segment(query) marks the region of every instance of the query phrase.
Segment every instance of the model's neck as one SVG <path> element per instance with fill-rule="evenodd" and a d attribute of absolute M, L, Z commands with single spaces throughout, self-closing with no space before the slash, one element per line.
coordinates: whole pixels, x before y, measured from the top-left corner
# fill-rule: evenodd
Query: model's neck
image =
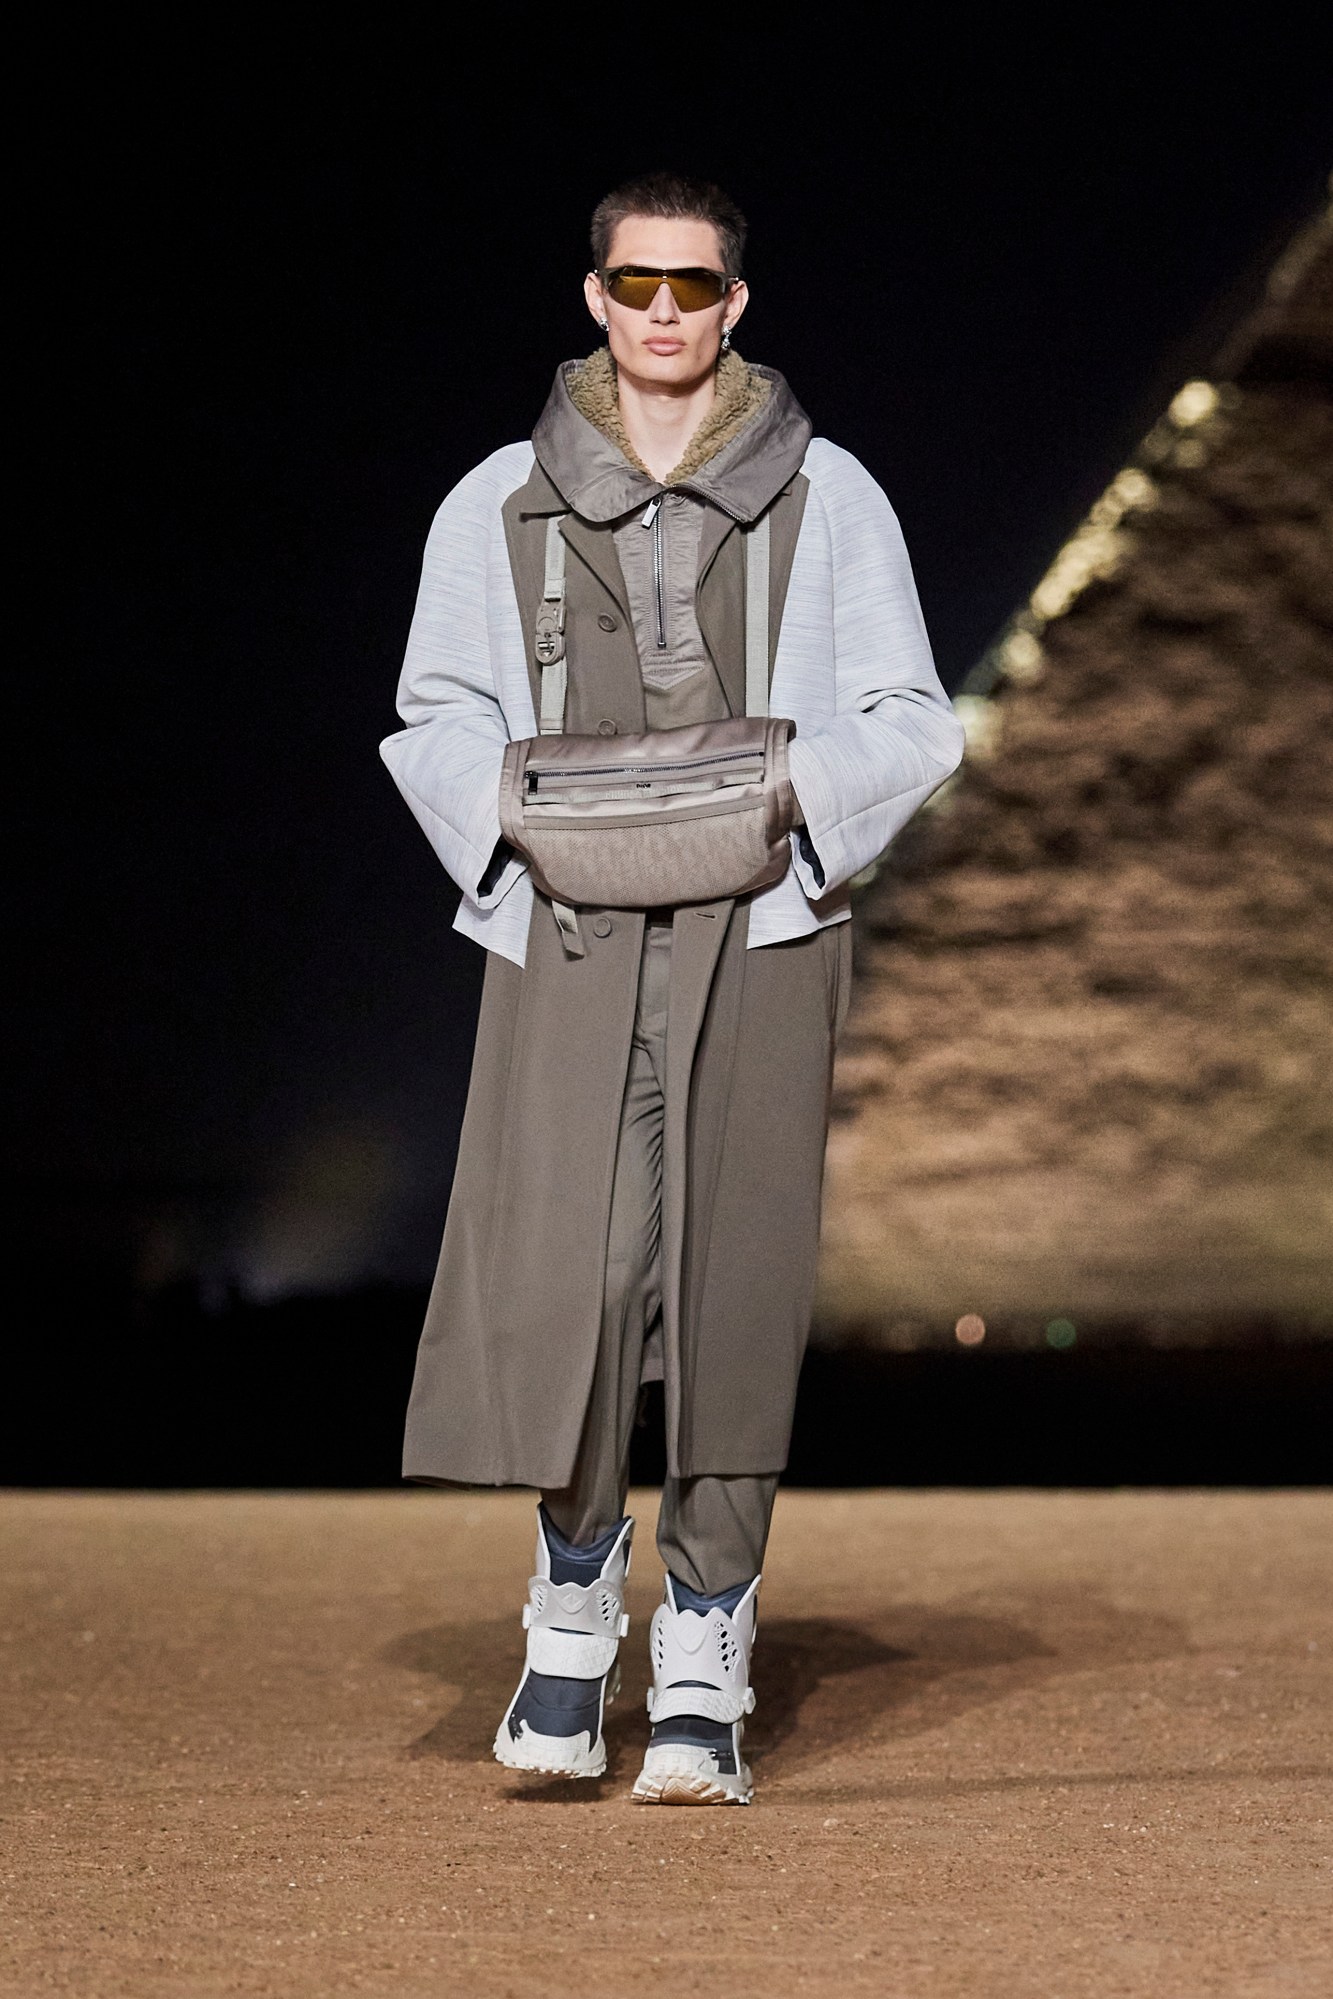
<path fill-rule="evenodd" d="M 698 382 L 683 388 L 636 380 L 622 368 L 618 370 L 618 398 L 625 431 L 640 460 L 653 476 L 663 482 L 683 457 L 694 434 L 712 406 L 715 395 L 715 371 L 711 371 Z"/>

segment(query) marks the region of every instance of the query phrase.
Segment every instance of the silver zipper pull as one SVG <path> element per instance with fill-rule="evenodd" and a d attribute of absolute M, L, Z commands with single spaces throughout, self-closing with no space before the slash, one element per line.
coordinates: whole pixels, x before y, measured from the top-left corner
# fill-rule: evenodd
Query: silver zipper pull
<path fill-rule="evenodd" d="M 658 494 L 649 503 L 641 519 L 641 525 L 645 530 L 652 527 L 662 503 L 662 495 Z"/>

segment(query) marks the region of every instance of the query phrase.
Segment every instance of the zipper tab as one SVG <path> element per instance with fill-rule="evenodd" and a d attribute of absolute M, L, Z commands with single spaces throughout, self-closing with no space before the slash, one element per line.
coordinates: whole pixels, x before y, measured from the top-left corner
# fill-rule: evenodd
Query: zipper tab
<path fill-rule="evenodd" d="M 645 529 L 651 528 L 661 507 L 663 495 L 659 494 L 649 503 L 641 519 L 641 526 Z"/>

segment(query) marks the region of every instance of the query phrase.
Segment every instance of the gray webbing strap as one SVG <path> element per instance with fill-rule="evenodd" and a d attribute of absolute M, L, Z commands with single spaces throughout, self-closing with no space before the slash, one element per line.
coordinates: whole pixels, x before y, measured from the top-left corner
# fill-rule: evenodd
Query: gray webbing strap
<path fill-rule="evenodd" d="M 539 734 L 562 734 L 567 694 L 567 660 L 564 641 L 566 602 L 566 547 L 558 516 L 549 517 L 546 530 L 543 598 L 537 621 L 535 652 L 541 667 Z M 579 958 L 586 955 L 576 911 L 568 905 L 552 900 L 553 913 L 566 955 Z"/>
<path fill-rule="evenodd" d="M 747 534 L 745 540 L 746 597 L 745 602 L 745 711 L 748 716 L 767 716 L 769 711 L 769 621 L 770 519 L 766 513 Z"/>
<path fill-rule="evenodd" d="M 564 638 L 566 602 L 566 547 L 558 516 L 552 516 L 547 521 L 545 548 L 545 575 L 542 604 L 537 619 L 535 651 L 541 670 L 539 734 L 558 734 L 563 732 L 567 685 L 567 663 Z"/>

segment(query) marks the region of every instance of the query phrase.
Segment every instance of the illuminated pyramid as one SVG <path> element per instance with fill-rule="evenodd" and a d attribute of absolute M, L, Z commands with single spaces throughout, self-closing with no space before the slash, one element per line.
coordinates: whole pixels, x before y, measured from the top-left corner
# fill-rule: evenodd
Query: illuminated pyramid
<path fill-rule="evenodd" d="M 1021 1340 L 1051 1317 L 1136 1327 L 1155 1338 L 1215 1337 L 1265 1321 L 1300 1332 L 1333 1327 L 1333 230 L 1327 213 L 1302 232 L 1273 271 L 1263 301 L 1225 346 L 1211 380 L 1186 383 L 970 679 L 962 697 L 970 759 L 948 792 L 907 833 L 858 905 L 858 989 L 838 1071 L 826 1195 L 821 1327 L 909 1345 L 947 1333 L 966 1312 Z"/>

